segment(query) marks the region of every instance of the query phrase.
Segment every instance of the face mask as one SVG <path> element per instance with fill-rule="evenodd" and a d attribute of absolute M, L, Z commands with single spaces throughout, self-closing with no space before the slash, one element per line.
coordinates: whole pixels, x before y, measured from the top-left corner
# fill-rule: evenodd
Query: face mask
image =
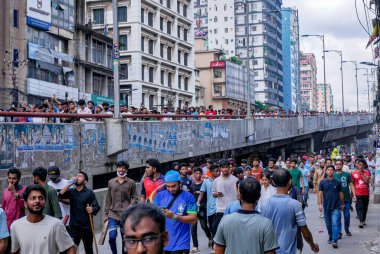
<path fill-rule="evenodd" d="M 117 170 L 117 176 L 122 177 L 126 177 L 127 176 L 127 172 L 124 174 L 120 174 Z"/>

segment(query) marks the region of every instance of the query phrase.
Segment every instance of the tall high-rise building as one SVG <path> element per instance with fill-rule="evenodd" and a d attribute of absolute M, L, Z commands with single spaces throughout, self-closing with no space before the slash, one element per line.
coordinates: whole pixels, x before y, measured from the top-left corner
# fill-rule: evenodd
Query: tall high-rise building
<path fill-rule="evenodd" d="M 302 55 L 300 61 L 300 72 L 301 96 L 301 110 L 306 111 L 317 110 L 317 70 L 316 61 L 315 57 L 313 53 L 306 53 Z"/>
<path fill-rule="evenodd" d="M 324 112 L 325 108 L 325 103 L 324 105 L 325 100 L 324 91 L 324 84 L 317 84 L 317 111 L 320 112 Z M 330 112 L 334 110 L 334 106 L 332 89 L 331 84 L 326 84 L 326 100 L 327 98 L 326 107 L 328 112 Z"/>
<path fill-rule="evenodd" d="M 299 45 L 298 47 L 299 39 L 299 30 L 298 19 L 296 15 L 295 10 L 287 7 L 288 8 L 282 8 L 282 40 L 283 62 L 283 72 L 284 80 L 283 84 L 284 96 L 284 109 L 287 111 L 296 111 L 298 106 L 298 99 L 300 86 L 299 79 Z"/>
<path fill-rule="evenodd" d="M 250 62 L 250 67 L 254 72 L 254 80 L 251 81 L 251 90 L 255 90 L 255 99 L 269 105 L 277 105 L 283 108 L 283 81 L 282 58 L 282 29 L 281 10 L 282 0 L 251 0 L 245 1 L 223 0 L 217 2 L 213 1 L 207 1 L 197 0 L 194 2 L 195 30 L 195 37 L 207 37 L 209 49 L 218 49 L 223 50 L 226 57 L 239 57 L 245 65 L 248 58 Z M 248 27 L 246 23 L 247 8 L 248 10 Z M 249 48 L 249 55 L 247 58 L 247 48 Z M 249 41 L 247 41 L 247 32 L 249 36 Z"/>

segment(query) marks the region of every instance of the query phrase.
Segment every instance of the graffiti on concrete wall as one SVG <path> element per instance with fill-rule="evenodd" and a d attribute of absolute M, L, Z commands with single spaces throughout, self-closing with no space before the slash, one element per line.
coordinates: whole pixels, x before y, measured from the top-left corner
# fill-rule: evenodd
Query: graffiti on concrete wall
<path fill-rule="evenodd" d="M 105 128 L 104 124 L 88 123 L 83 123 L 81 130 L 81 151 L 84 164 L 86 167 L 92 166 L 97 163 L 104 163 L 106 157 L 105 152 L 106 154 L 106 137 Z"/>
<path fill-rule="evenodd" d="M 11 125 L 0 125 L 0 169 L 7 169 L 13 166 L 14 162 L 14 137 L 13 132 L 14 134 L 13 126 Z"/>

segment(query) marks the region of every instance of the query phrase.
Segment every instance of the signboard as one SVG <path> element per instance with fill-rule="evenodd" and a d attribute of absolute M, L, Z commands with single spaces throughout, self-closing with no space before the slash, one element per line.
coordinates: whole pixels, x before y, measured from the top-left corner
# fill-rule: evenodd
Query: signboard
<path fill-rule="evenodd" d="M 91 94 L 91 101 L 93 101 L 95 105 L 97 105 L 101 104 L 105 102 L 109 104 L 109 105 L 113 105 L 114 103 L 114 99 L 112 98 L 107 97 L 98 95 Z M 120 105 L 125 105 L 126 103 L 126 101 L 122 100 L 120 100 Z"/>
<path fill-rule="evenodd" d="M 49 30 L 51 25 L 51 0 L 27 0 L 27 25 L 37 27 L 44 30 Z"/>
<path fill-rule="evenodd" d="M 224 61 L 214 61 L 210 62 L 210 67 L 213 68 L 225 68 L 226 66 L 226 62 Z"/>

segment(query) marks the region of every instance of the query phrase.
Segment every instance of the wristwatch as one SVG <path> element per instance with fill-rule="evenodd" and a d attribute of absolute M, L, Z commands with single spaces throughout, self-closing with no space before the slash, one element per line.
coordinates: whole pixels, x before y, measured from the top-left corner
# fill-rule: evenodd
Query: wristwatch
<path fill-rule="evenodd" d="M 178 218 L 177 214 L 176 216 L 175 214 L 172 219 L 173 220 L 177 220 Z"/>

